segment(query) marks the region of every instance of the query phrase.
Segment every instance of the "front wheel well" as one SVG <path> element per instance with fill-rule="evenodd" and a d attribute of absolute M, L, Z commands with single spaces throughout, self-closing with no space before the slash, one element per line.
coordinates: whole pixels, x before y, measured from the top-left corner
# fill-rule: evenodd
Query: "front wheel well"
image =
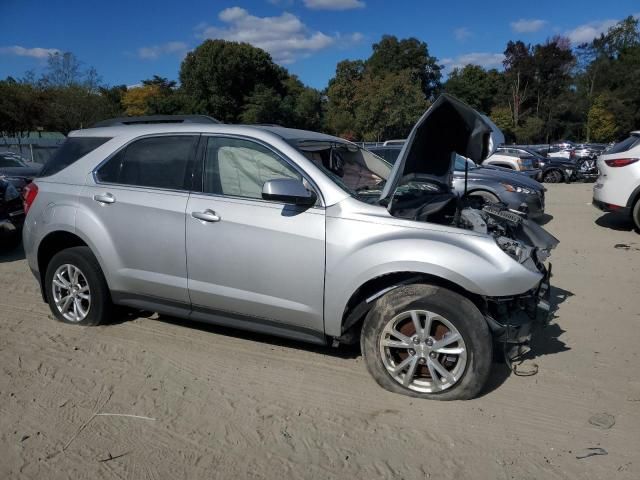
<path fill-rule="evenodd" d="M 367 304 L 367 300 L 399 286 L 424 283 L 449 289 L 469 299 L 482 313 L 486 312 L 487 306 L 483 296 L 472 293 L 455 283 L 438 276 L 417 272 L 394 272 L 371 279 L 359 287 L 352 295 L 346 305 L 341 321 L 341 329 L 342 335 L 347 342 L 355 340 L 353 333 L 360 328 L 370 308 L 374 305 L 374 300 Z"/>
<path fill-rule="evenodd" d="M 47 267 L 54 255 L 61 251 L 69 248 L 87 245 L 81 238 L 74 234 L 66 231 L 58 231 L 47 234 L 39 244 L 37 256 L 38 267 L 44 300 L 47 301 L 44 285 L 44 281 Z"/>

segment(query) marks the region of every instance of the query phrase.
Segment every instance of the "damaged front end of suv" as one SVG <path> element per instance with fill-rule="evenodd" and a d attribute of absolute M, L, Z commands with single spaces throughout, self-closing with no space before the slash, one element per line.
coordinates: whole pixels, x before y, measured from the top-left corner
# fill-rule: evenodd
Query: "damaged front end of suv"
<path fill-rule="evenodd" d="M 480 164 L 505 140 L 501 132 L 488 118 L 451 96 L 441 95 L 414 127 L 384 186 L 379 202 L 386 207 L 392 216 L 416 221 L 433 223 L 466 230 L 492 237 L 498 247 L 521 266 L 539 275 L 539 281 L 528 290 L 514 295 L 485 296 L 482 310 L 496 343 L 503 349 L 505 358 L 509 363 L 527 352 L 533 325 L 537 322 L 546 322 L 550 314 L 550 288 L 551 266 L 545 263 L 559 241 L 521 212 L 513 210 L 502 204 L 484 203 L 473 197 L 455 195 L 452 188 L 453 167 L 457 154 Z"/>

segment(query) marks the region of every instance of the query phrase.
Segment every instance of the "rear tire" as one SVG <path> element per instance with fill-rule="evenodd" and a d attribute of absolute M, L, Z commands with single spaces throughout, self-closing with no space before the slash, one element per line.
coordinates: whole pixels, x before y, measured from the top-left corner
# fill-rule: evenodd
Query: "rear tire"
<path fill-rule="evenodd" d="M 55 319 L 68 324 L 87 326 L 99 325 L 108 321 L 113 310 L 110 294 L 106 281 L 96 258 L 88 247 L 82 246 L 63 250 L 54 255 L 47 267 L 45 278 L 45 286 L 48 303 Z"/>
<path fill-rule="evenodd" d="M 364 320 L 361 336 L 361 348 L 367 368 L 378 384 L 389 391 L 414 397 L 439 400 L 462 400 L 474 398 L 482 391 L 490 374 L 492 359 L 492 337 L 483 315 L 470 300 L 454 292 L 441 287 L 423 284 L 417 284 L 397 288 L 379 298 Z"/>
<path fill-rule="evenodd" d="M 632 210 L 632 218 L 636 231 L 636 232 L 640 233 L 640 198 L 638 198 L 635 203 Z"/>
<path fill-rule="evenodd" d="M 561 171 L 557 170 L 551 170 L 544 173 L 543 178 L 543 182 L 546 183 L 562 183 L 564 180 L 564 176 Z"/>

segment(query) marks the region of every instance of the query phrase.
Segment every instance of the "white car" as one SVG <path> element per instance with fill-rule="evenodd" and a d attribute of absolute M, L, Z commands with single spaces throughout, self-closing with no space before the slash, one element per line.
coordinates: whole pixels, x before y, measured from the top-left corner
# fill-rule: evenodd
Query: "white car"
<path fill-rule="evenodd" d="M 533 158 L 521 149 L 513 147 L 499 147 L 494 154 L 485 159 L 482 165 L 487 166 L 496 166 L 518 171 L 531 171 L 536 169 Z"/>
<path fill-rule="evenodd" d="M 593 206 L 607 212 L 617 212 L 631 217 L 637 229 L 640 230 L 640 131 L 633 131 L 628 138 L 617 144 L 599 157 L 597 163 L 600 173 L 593 191 Z"/>

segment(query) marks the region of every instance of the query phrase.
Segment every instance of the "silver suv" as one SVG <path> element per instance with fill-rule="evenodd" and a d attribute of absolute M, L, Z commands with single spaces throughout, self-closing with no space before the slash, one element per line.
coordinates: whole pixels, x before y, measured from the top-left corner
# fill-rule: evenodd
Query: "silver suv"
<path fill-rule="evenodd" d="M 500 141 L 500 134 L 488 119 L 453 98 L 442 95 L 416 124 L 395 166 L 345 140 L 328 135 L 273 126 L 249 126 L 196 123 L 109 126 L 74 132 L 24 195 L 27 214 L 23 240 L 29 264 L 56 319 L 69 324 L 94 325 L 107 322 L 115 316 L 114 304 L 322 344 L 360 343 L 369 372 L 382 387 L 398 393 L 436 399 L 467 399 L 478 395 L 489 376 L 494 346 L 504 349 L 507 360 L 524 351 L 537 307 L 546 307 L 549 273 L 543 262 L 557 241 L 538 226 L 500 205 L 473 205 L 452 191 L 453 162 L 457 152 L 480 163 Z"/>

